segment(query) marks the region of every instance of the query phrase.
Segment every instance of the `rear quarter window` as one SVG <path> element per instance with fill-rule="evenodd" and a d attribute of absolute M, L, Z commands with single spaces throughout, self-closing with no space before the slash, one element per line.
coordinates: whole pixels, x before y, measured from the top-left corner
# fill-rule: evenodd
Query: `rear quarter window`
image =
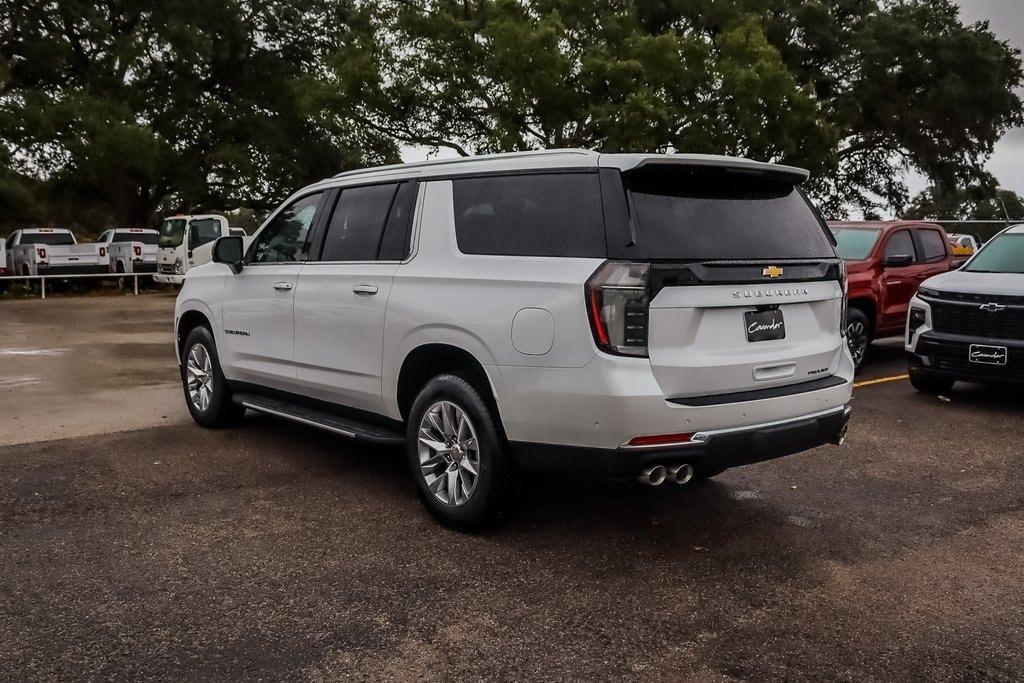
<path fill-rule="evenodd" d="M 532 173 L 528 174 L 453 179 L 453 190 L 456 236 L 460 251 L 467 254 L 507 255 L 549 257 L 586 257 L 603 258 L 607 255 L 599 179 L 597 173 Z"/>
<path fill-rule="evenodd" d="M 942 233 L 936 230 L 928 229 L 919 229 L 918 234 L 922 244 L 923 254 L 924 261 L 936 261 L 944 259 L 947 255 L 946 248 L 947 241 Z"/>

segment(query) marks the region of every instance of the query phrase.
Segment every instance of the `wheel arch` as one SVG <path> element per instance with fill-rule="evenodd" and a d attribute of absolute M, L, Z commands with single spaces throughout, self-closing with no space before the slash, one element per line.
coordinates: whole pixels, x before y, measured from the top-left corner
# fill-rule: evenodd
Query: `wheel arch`
<path fill-rule="evenodd" d="M 870 328 L 873 332 L 877 327 L 877 305 L 875 301 L 868 297 L 858 297 L 849 300 L 848 305 L 850 309 L 856 309 L 860 311 L 867 317 Z"/>
<path fill-rule="evenodd" d="M 424 343 L 407 352 L 398 375 L 395 396 L 402 421 L 407 419 L 412 405 L 423 386 L 433 378 L 441 374 L 450 373 L 462 376 L 481 392 L 483 398 L 494 412 L 500 426 L 500 413 L 494 384 L 484 365 L 470 352 L 456 345 L 445 343 Z"/>
<path fill-rule="evenodd" d="M 210 330 L 211 334 L 215 334 L 211 319 L 203 312 L 196 309 L 190 309 L 181 313 L 178 319 L 175 343 L 178 360 L 182 358 L 184 344 L 191 331 L 198 327 L 206 327 Z"/>

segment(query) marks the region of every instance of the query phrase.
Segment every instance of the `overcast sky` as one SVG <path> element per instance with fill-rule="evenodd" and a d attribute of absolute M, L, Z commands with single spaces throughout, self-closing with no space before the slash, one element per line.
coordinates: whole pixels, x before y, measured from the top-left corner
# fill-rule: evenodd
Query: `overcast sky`
<path fill-rule="evenodd" d="M 1002 40 L 1008 41 L 1012 47 L 1024 50 L 1024 0 L 957 0 L 965 23 L 989 19 L 991 30 Z M 1024 149 L 1024 129 L 1015 129 L 1008 132 L 996 146 L 995 151 L 988 165 L 988 169 L 999 180 L 1002 187 L 1013 190 L 1024 196 L 1024 165 L 1021 160 Z M 1024 88 L 1019 93 L 1024 97 Z"/>

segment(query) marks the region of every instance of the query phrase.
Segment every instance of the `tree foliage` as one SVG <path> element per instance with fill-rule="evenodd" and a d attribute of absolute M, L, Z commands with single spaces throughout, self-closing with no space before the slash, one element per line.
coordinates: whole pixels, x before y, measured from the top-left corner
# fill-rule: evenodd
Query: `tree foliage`
<path fill-rule="evenodd" d="M 147 222 L 155 211 L 185 207 L 264 209 L 304 183 L 356 165 L 396 160 L 399 144 L 451 149 L 460 154 L 569 146 L 611 151 L 668 151 L 735 154 L 807 167 L 814 174 L 810 189 L 828 215 L 837 217 L 852 209 L 902 211 L 908 201 L 904 172 L 915 169 L 941 188 L 993 188 L 984 161 L 1007 128 L 1024 124 L 1021 101 L 1013 91 L 1024 82 L 1019 54 L 994 37 L 987 24 L 964 25 L 952 0 L 303 0 L 103 0 L 0 0 L 0 220 Z"/>
<path fill-rule="evenodd" d="M 315 108 L 315 76 L 330 55 L 374 29 L 368 12 L 344 1 L 316 0 L 225 1 L 171 0 L 164 2 L 61 0 L 42 2 L 0 0 L 0 136 L 9 164 L 0 180 L 0 198 L 7 187 L 32 193 L 48 208 L 36 219 L 86 224 L 107 219 L 118 225 L 146 224 L 158 209 L 219 208 L 241 205 L 268 206 L 301 185 L 351 166 L 397 159 L 397 147 L 389 140 Z"/>
<path fill-rule="evenodd" d="M 983 187 L 943 190 L 936 186 L 931 186 L 914 198 L 906 212 L 908 218 L 939 220 L 987 220 L 1024 221 L 1024 200 L 1015 192 L 1005 189 L 991 189 Z"/>

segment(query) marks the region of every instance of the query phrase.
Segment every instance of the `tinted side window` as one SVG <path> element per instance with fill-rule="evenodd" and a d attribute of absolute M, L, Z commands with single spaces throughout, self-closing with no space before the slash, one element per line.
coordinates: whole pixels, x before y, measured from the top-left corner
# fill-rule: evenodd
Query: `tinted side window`
<path fill-rule="evenodd" d="M 278 213 L 259 234 L 250 249 L 249 262 L 283 262 L 306 261 L 308 251 L 307 236 L 315 215 L 322 193 L 316 193 L 298 199 Z"/>
<path fill-rule="evenodd" d="M 460 251 L 470 254 L 570 257 L 603 257 L 607 255 L 598 175 L 590 173 L 549 173 L 523 175 L 454 179 L 453 184 L 456 234 Z"/>
<path fill-rule="evenodd" d="M 208 219 L 198 219 L 190 222 L 190 231 L 189 244 L 190 248 L 194 248 L 210 242 L 220 237 L 220 222 L 216 219 L 210 218 Z"/>
<path fill-rule="evenodd" d="M 921 240 L 924 253 L 924 261 L 940 260 L 946 257 L 945 245 L 946 241 L 943 235 L 936 230 L 922 229 L 917 232 Z"/>
<path fill-rule="evenodd" d="M 417 182 L 406 182 L 401 184 L 392 206 L 381 242 L 378 258 L 382 260 L 404 260 L 409 254 L 409 238 L 417 191 Z"/>
<path fill-rule="evenodd" d="M 890 237 L 886 247 L 886 257 L 903 256 L 913 256 L 917 261 L 916 251 L 909 231 L 905 230 L 901 230 Z"/>
<path fill-rule="evenodd" d="M 385 222 L 397 189 L 397 184 L 386 184 L 343 189 L 335 207 L 325 239 L 321 261 L 365 261 L 376 260 Z"/>

